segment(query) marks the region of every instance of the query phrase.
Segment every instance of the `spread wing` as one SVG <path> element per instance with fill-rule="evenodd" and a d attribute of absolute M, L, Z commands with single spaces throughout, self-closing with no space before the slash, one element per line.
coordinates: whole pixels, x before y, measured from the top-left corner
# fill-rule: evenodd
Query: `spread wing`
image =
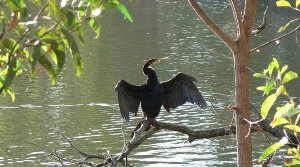
<path fill-rule="evenodd" d="M 120 111 L 123 119 L 124 119 L 127 121 L 129 121 L 129 112 L 131 112 L 137 114 L 140 102 L 140 94 L 142 87 L 140 86 L 135 86 L 130 84 L 123 80 L 122 80 L 116 85 L 115 90 L 118 94 L 118 99 Z"/>
<path fill-rule="evenodd" d="M 179 73 L 173 78 L 167 81 L 162 83 L 165 93 L 165 98 L 163 104 L 164 108 L 169 112 L 171 107 L 171 109 L 173 109 L 185 103 L 186 102 L 196 103 L 199 107 L 203 108 L 207 108 L 207 105 L 204 99 L 199 91 L 193 82 L 196 82 L 196 79 L 188 75 L 181 73 Z"/>

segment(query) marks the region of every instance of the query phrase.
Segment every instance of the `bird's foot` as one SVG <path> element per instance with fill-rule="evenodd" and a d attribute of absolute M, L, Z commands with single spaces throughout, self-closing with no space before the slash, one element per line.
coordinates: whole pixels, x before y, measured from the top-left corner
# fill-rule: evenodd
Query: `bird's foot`
<path fill-rule="evenodd" d="M 155 118 L 151 118 L 147 117 L 147 119 L 150 125 L 157 127 L 158 127 L 158 123 Z"/>

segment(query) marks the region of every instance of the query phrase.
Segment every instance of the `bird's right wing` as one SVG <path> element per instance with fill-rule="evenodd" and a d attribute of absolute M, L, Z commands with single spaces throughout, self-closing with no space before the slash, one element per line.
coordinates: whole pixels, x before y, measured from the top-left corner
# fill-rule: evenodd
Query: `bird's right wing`
<path fill-rule="evenodd" d="M 129 112 L 131 112 L 137 114 L 140 102 L 140 98 L 141 86 L 135 86 L 130 84 L 123 80 L 122 80 L 116 85 L 115 90 L 118 94 L 118 99 L 120 111 L 123 119 L 124 119 L 127 121 L 129 121 Z"/>
<path fill-rule="evenodd" d="M 165 98 L 163 104 L 164 108 L 169 112 L 171 107 L 171 109 L 173 109 L 187 102 L 195 103 L 200 107 L 206 109 L 207 105 L 204 99 L 199 91 L 193 82 L 196 82 L 196 79 L 188 75 L 181 73 L 179 73 L 173 78 L 168 81 L 162 83 L 165 93 Z"/>

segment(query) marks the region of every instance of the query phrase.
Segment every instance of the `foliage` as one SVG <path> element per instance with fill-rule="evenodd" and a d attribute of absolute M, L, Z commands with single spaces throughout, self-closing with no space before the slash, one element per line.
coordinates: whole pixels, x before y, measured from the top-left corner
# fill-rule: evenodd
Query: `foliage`
<path fill-rule="evenodd" d="M 277 105 L 275 114 L 273 119 L 270 125 L 274 128 L 279 125 L 284 126 L 285 130 L 289 130 L 296 136 L 300 131 L 300 127 L 298 123 L 300 116 L 300 105 L 296 103 L 292 97 L 289 94 L 285 87 L 287 83 L 294 79 L 298 78 L 298 74 L 292 71 L 287 71 L 288 67 L 289 66 L 285 65 L 281 68 L 278 62 L 274 57 L 273 61 L 269 64 L 267 69 L 266 69 L 261 73 L 255 73 L 253 77 L 260 78 L 265 78 L 266 81 L 264 86 L 259 87 L 256 89 L 263 91 L 267 96 L 263 103 L 261 107 L 261 114 L 264 119 L 266 118 L 271 108 L 279 96 L 287 97 L 287 102 L 282 105 Z M 288 143 L 288 139 L 285 137 L 278 142 L 268 147 L 260 156 L 259 161 L 261 161 L 279 149 L 283 146 Z M 289 166 L 291 165 L 300 164 L 300 152 L 299 147 L 295 148 L 290 148 L 287 153 L 293 157 L 293 158 L 285 161 L 285 165 Z"/>
<path fill-rule="evenodd" d="M 295 0 L 295 6 L 293 7 L 289 1 L 285 0 L 280 0 L 276 1 L 277 8 L 278 7 L 288 7 L 293 9 L 297 11 L 300 11 L 298 8 L 300 5 L 300 0 Z M 295 18 L 297 19 L 294 19 L 290 21 L 283 26 L 279 28 L 278 32 L 282 32 L 288 28 L 291 23 L 295 22 L 300 20 L 300 18 Z"/>
<path fill-rule="evenodd" d="M 47 2 L 39 0 L 7 0 L 3 2 L 0 0 L 0 18 L 1 22 L 0 37 L 0 94 L 9 93 L 13 102 L 15 99 L 15 95 L 11 85 L 12 82 L 15 77 L 21 75 L 23 71 L 29 71 L 31 79 L 37 72 L 37 64 L 45 69 L 52 81 L 52 85 L 56 84 L 57 77 L 62 70 L 66 60 L 67 55 L 65 51 L 68 51 L 72 57 L 78 76 L 82 75 L 82 59 L 81 54 L 78 48 L 78 41 L 84 45 L 83 32 L 83 25 L 87 24 L 94 30 L 96 38 L 100 35 L 100 26 L 96 18 L 102 16 L 105 11 L 115 8 L 119 9 L 129 21 L 133 21 L 125 6 L 117 0 L 63 0 L 59 1 L 55 0 L 48 0 Z M 29 13 L 30 9 L 39 9 L 37 13 Z"/>

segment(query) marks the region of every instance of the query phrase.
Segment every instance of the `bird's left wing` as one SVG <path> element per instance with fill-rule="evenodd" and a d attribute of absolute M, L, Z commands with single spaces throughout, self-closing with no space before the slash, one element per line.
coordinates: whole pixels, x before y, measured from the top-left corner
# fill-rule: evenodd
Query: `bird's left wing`
<path fill-rule="evenodd" d="M 173 109 L 185 103 L 186 102 L 196 103 L 199 107 L 204 108 L 208 107 L 204 99 L 199 91 L 193 82 L 196 82 L 196 79 L 188 75 L 181 73 L 179 73 L 173 78 L 167 81 L 162 83 L 165 93 L 165 98 L 163 102 L 163 105 L 165 109 L 169 112 L 171 107 L 171 109 Z"/>
<path fill-rule="evenodd" d="M 123 118 L 127 121 L 129 121 L 129 112 L 131 112 L 137 114 L 140 102 L 140 98 L 141 86 L 135 86 L 130 84 L 123 80 L 122 80 L 116 85 L 115 90 L 118 94 L 118 99 L 120 111 Z"/>

